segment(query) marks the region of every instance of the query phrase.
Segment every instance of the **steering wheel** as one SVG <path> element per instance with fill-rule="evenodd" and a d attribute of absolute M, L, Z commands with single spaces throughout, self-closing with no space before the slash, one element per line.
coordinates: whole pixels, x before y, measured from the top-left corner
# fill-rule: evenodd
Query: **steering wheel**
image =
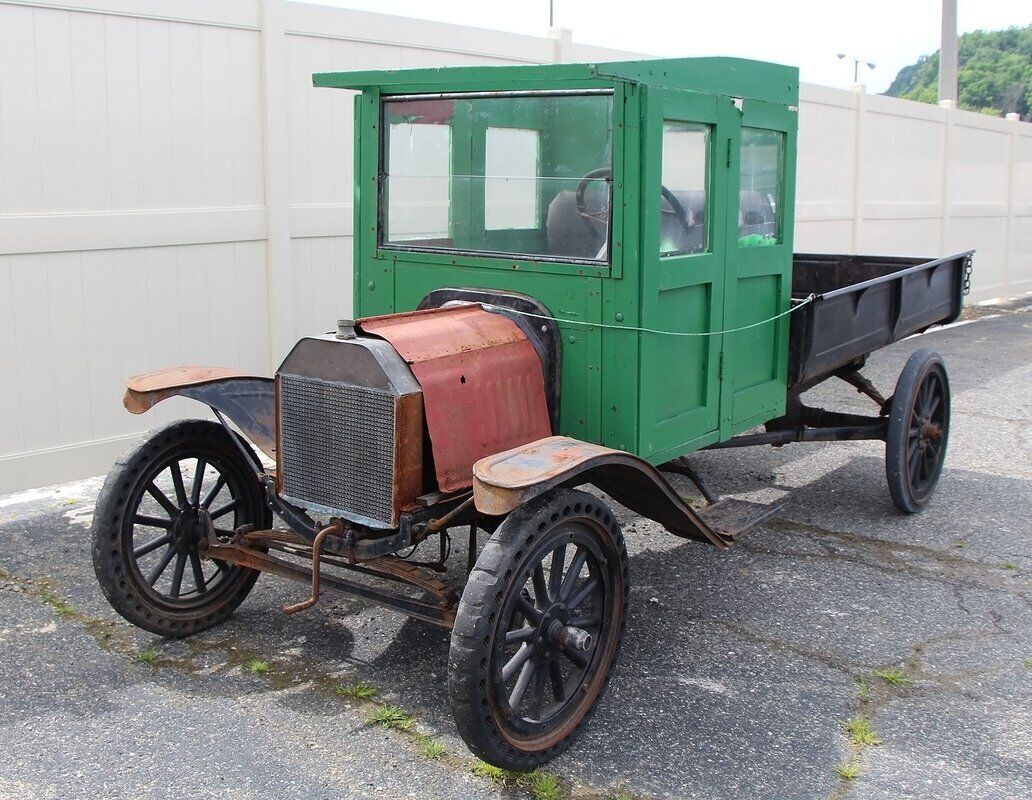
<path fill-rule="evenodd" d="M 600 179 L 611 179 L 613 171 L 609 168 L 599 168 L 585 174 L 578 185 L 575 197 L 577 211 L 591 232 L 595 232 L 600 228 L 604 231 L 608 226 L 608 219 L 609 211 L 608 204 L 604 208 L 597 210 L 588 209 L 585 200 L 585 195 L 591 183 Z M 660 189 L 663 200 L 668 204 L 670 208 L 661 208 L 661 213 L 673 215 L 680 224 L 685 233 L 690 233 L 693 225 L 689 217 L 688 211 L 672 191 L 666 187 L 661 185 Z"/>

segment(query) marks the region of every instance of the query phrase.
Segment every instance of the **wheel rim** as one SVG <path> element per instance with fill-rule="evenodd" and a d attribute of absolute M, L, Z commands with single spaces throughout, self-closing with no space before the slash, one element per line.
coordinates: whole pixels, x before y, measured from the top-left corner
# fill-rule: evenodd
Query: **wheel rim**
<path fill-rule="evenodd" d="M 219 536 L 231 536 L 237 527 L 255 520 L 254 507 L 238 469 L 217 454 L 168 455 L 145 473 L 130 501 L 131 514 L 127 514 L 123 539 L 125 557 L 132 576 L 142 592 L 163 605 L 185 610 L 212 602 L 231 589 L 245 570 L 219 560 L 210 560 L 204 557 L 208 516 Z"/>
<path fill-rule="evenodd" d="M 915 393 L 909 417 L 906 447 L 907 482 L 913 496 L 917 499 L 923 499 L 934 489 L 943 465 L 948 434 L 948 402 L 944 377 L 939 371 L 933 369 L 924 376 Z"/>
<path fill-rule="evenodd" d="M 613 639 L 612 601 L 614 594 L 613 578 L 605 567 L 609 562 L 601 551 L 589 523 L 569 520 L 553 530 L 547 544 L 533 551 L 513 581 L 499 617 L 492 662 L 494 702 L 502 728 L 516 739 L 550 741 L 563 735 L 561 730 L 579 711 L 591 705 L 600 686 L 597 676 Z"/>

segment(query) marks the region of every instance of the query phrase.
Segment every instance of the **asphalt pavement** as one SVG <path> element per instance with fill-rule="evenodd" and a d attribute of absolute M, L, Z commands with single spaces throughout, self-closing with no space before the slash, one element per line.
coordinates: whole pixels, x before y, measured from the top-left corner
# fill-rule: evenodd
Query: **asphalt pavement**
<path fill-rule="evenodd" d="M 88 531 L 100 478 L 0 499 L 0 798 L 377 798 L 575 798 L 597 800 L 660 798 L 1012 799 L 1032 797 L 1032 315 L 1014 307 L 980 310 L 970 323 L 928 333 L 875 353 L 866 373 L 888 394 L 909 353 L 928 346 L 945 355 L 953 388 L 953 422 L 946 473 L 930 506 L 916 517 L 901 516 L 892 507 L 885 484 L 883 448 L 876 443 L 800 444 L 694 454 L 692 461 L 722 495 L 784 504 L 778 514 L 728 553 L 677 538 L 619 508 L 631 555 L 632 590 L 627 635 L 614 680 L 583 737 L 544 771 L 557 778 L 558 795 L 548 781 L 484 774 L 454 732 L 445 697 L 448 632 L 351 599 L 331 595 L 308 613 L 286 618 L 279 608 L 306 596 L 305 587 L 265 576 L 228 624 L 188 640 L 166 641 L 131 627 L 107 606 L 92 575 Z M 849 410 L 867 408 L 871 403 L 842 383 L 820 387 L 807 399 Z M 415 717 L 408 731 L 371 725 L 367 718 L 385 701 Z M 359 700 L 344 695 L 361 682 L 376 696 Z"/>

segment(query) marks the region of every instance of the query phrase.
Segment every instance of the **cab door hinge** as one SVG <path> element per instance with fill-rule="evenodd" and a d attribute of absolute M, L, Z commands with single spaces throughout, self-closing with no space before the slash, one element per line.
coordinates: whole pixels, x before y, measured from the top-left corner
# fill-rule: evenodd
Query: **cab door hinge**
<path fill-rule="evenodd" d="M 721 350 L 719 354 L 718 363 L 718 379 L 723 382 L 725 375 L 725 351 Z"/>
<path fill-rule="evenodd" d="M 732 157 L 732 139 L 728 137 L 727 142 L 726 167 L 729 168 L 731 167 Z"/>

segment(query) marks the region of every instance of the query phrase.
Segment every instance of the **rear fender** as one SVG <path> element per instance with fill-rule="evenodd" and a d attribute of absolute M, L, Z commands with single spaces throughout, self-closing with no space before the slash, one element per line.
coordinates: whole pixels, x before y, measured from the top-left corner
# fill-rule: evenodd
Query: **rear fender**
<path fill-rule="evenodd" d="M 675 535 L 710 543 L 724 549 L 732 544 L 731 538 L 713 529 L 673 488 L 660 471 L 646 461 L 632 454 L 562 436 L 554 436 L 541 439 L 479 460 L 474 464 L 474 500 L 477 510 L 487 515 L 504 515 L 537 496 L 554 488 L 591 483 L 628 508 L 659 523 Z"/>
<path fill-rule="evenodd" d="M 184 396 L 198 401 L 222 413 L 236 424 L 245 435 L 269 458 L 276 460 L 275 433 L 275 392 L 274 379 L 244 374 L 231 369 L 193 366 L 184 366 L 165 369 L 129 377 L 123 403 L 127 410 L 134 414 L 142 414 L 159 402 L 173 396 Z"/>

